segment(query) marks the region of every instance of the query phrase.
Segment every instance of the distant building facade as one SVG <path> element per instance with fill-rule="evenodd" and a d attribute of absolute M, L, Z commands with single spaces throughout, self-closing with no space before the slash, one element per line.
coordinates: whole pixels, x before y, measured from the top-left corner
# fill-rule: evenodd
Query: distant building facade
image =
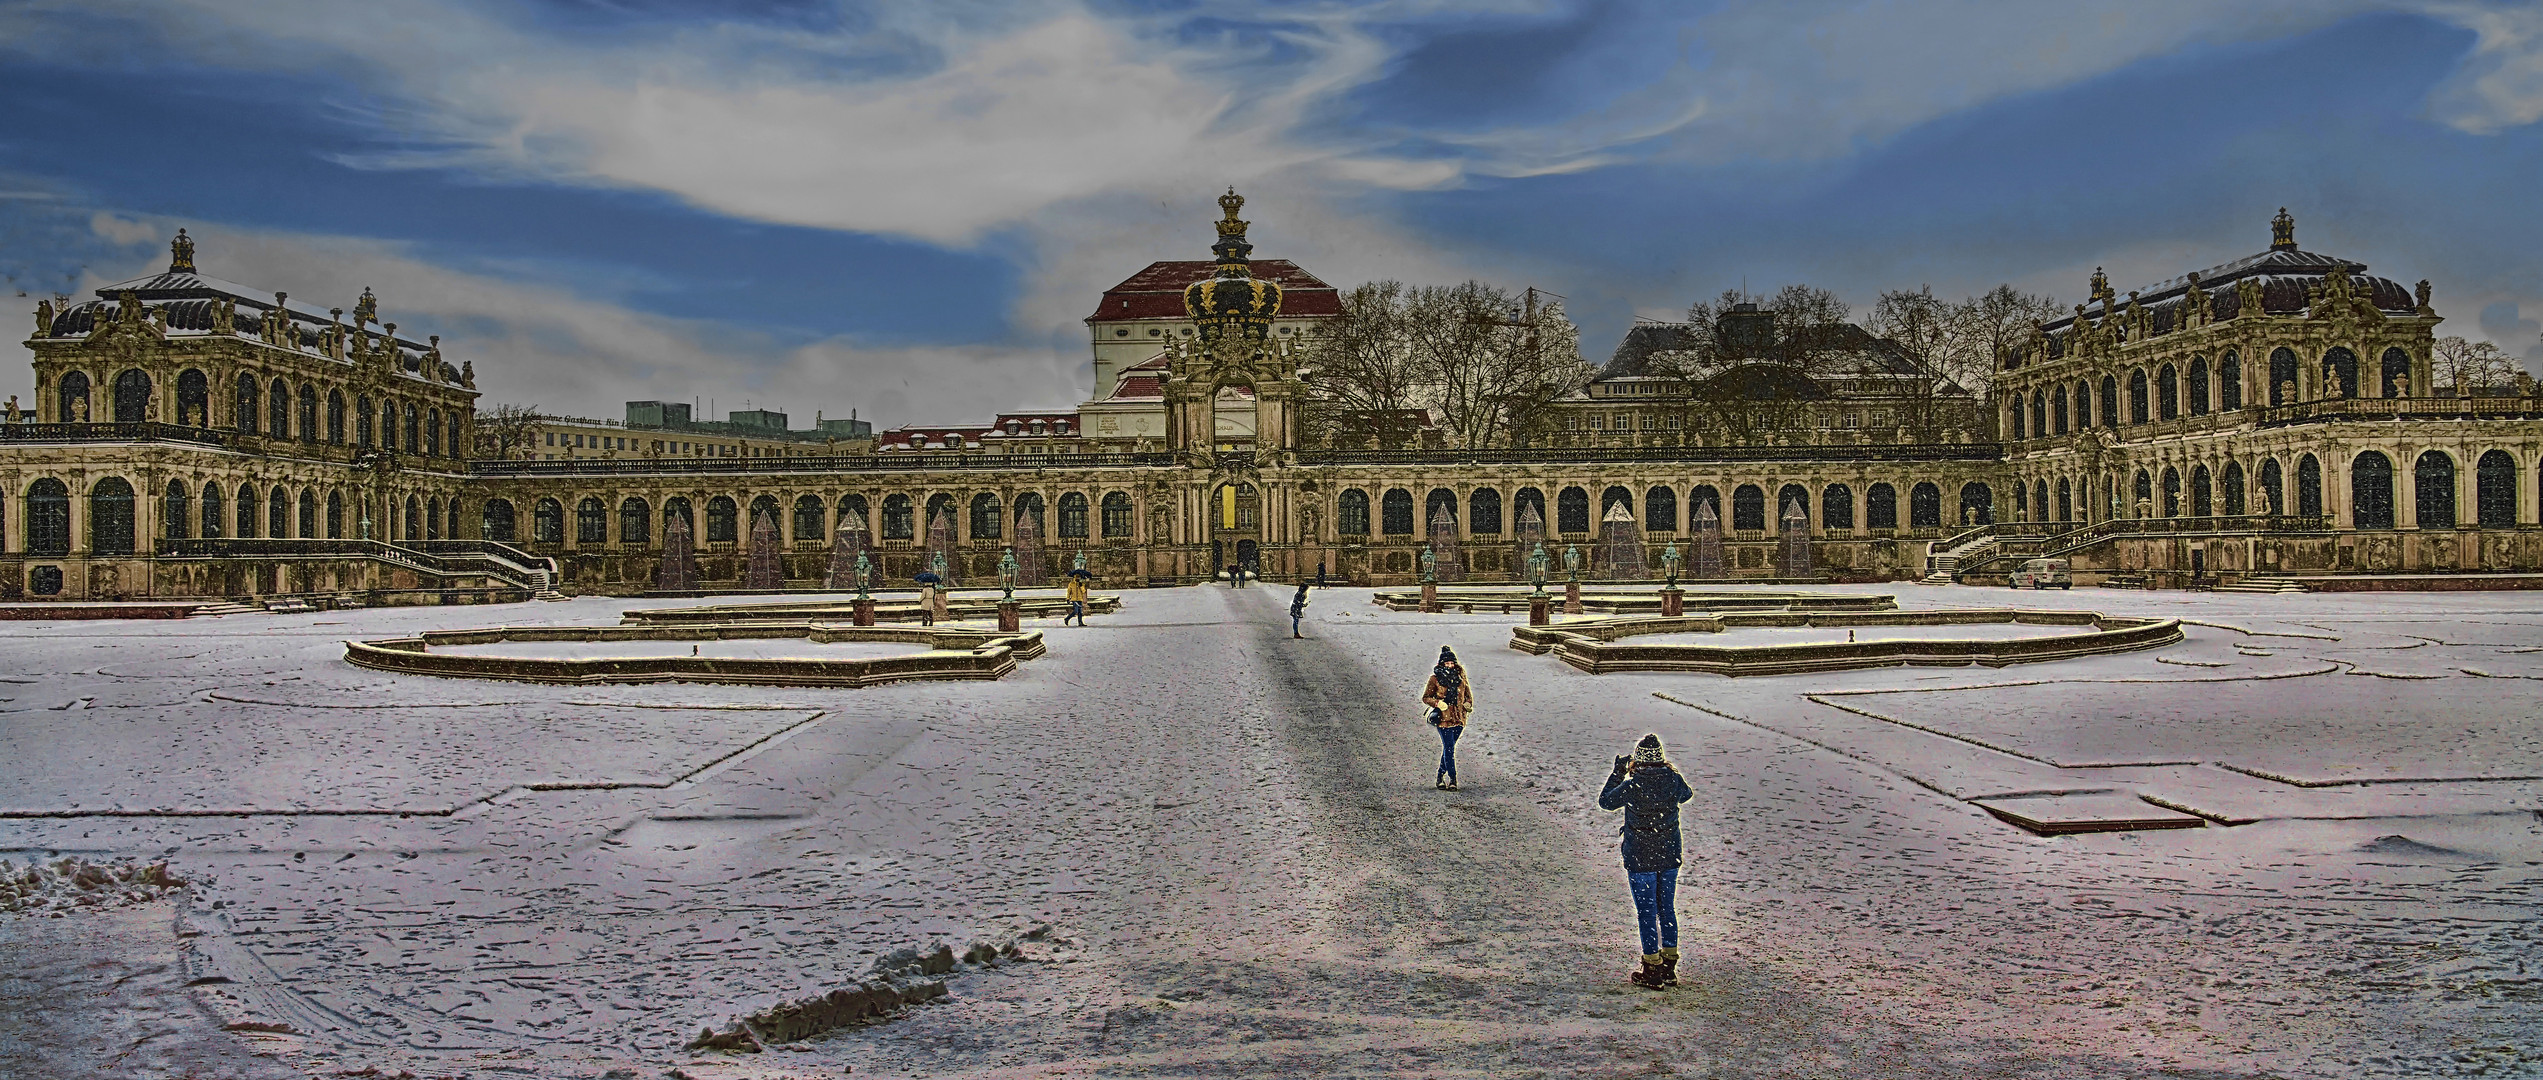
<path fill-rule="evenodd" d="M 2268 572 L 2543 568 L 2535 491 L 2543 485 L 2543 402 L 2433 386 L 2427 363 L 2436 315 L 2427 295 L 2298 247 L 2284 218 L 2270 251 L 2119 298 L 2097 277 L 2092 302 L 2007 355 L 1988 400 L 1936 377 L 1861 328 L 1778 328 L 1760 311 L 1734 309 L 1713 326 L 1639 326 L 1585 391 L 1554 406 L 1561 421 L 1547 445 L 1481 450 L 1310 447 L 1299 437 L 1300 339 L 1341 312 L 1338 293 L 1294 263 L 1255 260 L 1231 192 L 1210 261 L 1156 263 L 1108 291 L 1089 319 L 1095 394 L 1074 412 L 1018 412 L 973 425 L 901 425 L 862 441 L 808 441 L 768 417 L 705 428 L 663 403 L 632 403 L 625 424 L 538 419 L 527 451 L 470 460 L 475 376 L 358 308 L 349 323 L 197 275 L 183 240 L 169 274 L 106 287 L 95 301 L 38 310 L 36 408 L 0 430 L 0 477 L 11 497 L 0 527 L 0 591 L 14 597 L 224 596 L 343 592 L 392 603 L 501 598 L 532 586 L 631 594 L 653 587 L 670 519 L 687 522 L 707 587 L 738 587 L 754 521 L 772 523 L 790 582 L 815 588 L 842 529 L 864 534 L 889 585 L 923 568 L 931 526 L 945 533 L 960 580 L 992 580 L 1001 551 L 1020 540 L 1054 573 L 1076 557 L 1119 584 L 1199 580 L 1232 563 L 1361 583 L 1411 582 L 1426 547 L 1468 579 L 1518 579 L 1537 526 L 1555 561 L 1577 544 L 1595 577 L 1690 540 L 1699 521 L 1719 521 L 1729 577 L 1772 576 L 1785 529 L 1808 530 L 1815 576 L 1882 581 L 1942 570 L 1987 577 L 2023 557 L 2056 553 L 2082 570 L 2180 585 Z"/>

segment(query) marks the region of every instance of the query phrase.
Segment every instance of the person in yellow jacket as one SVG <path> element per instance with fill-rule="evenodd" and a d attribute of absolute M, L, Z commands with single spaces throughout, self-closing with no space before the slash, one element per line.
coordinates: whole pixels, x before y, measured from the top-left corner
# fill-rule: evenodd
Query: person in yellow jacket
<path fill-rule="evenodd" d="M 1082 576 L 1072 576 L 1068 583 L 1066 593 L 1069 609 L 1063 620 L 1063 626 L 1073 619 L 1081 627 L 1085 626 L 1085 613 L 1088 596 L 1087 579 Z"/>
<path fill-rule="evenodd" d="M 1443 746 L 1435 788 L 1443 790 L 1458 791 L 1454 747 L 1472 710 L 1473 694 L 1470 681 L 1450 646 L 1443 646 L 1437 663 L 1422 696 L 1423 703 L 1431 706 L 1430 721 L 1439 731 Z"/>

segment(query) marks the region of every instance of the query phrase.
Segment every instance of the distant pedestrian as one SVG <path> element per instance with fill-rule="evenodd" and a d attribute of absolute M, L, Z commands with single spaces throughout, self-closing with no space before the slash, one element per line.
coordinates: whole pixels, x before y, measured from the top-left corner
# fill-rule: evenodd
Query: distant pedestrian
<path fill-rule="evenodd" d="M 1458 791 L 1454 748 L 1472 711 L 1473 695 L 1471 681 L 1451 648 L 1443 645 L 1433 672 L 1424 689 L 1422 702 L 1430 707 L 1429 720 L 1438 731 L 1443 744 L 1435 787 L 1441 790 Z"/>
<path fill-rule="evenodd" d="M 1309 587 L 1307 583 L 1301 582 L 1289 608 L 1289 614 L 1293 621 L 1293 639 L 1300 639 L 1304 636 L 1300 631 L 1300 626 L 1309 598 Z"/>
<path fill-rule="evenodd" d="M 1071 575 L 1066 590 L 1069 611 L 1063 620 L 1064 627 L 1072 620 L 1081 627 L 1085 626 L 1085 617 L 1088 594 L 1087 579 L 1083 576 Z"/>
<path fill-rule="evenodd" d="M 1691 798 L 1692 790 L 1667 758 L 1657 734 L 1646 734 L 1629 755 L 1618 756 L 1598 800 L 1601 809 L 1626 811 L 1621 833 L 1622 855 L 1636 909 L 1642 950 L 1642 967 L 1630 976 L 1632 984 L 1655 990 L 1676 985 L 1675 970 L 1679 956 L 1674 890 L 1682 856 L 1678 806 Z"/>
<path fill-rule="evenodd" d="M 1326 563 L 1320 560 L 1318 565 L 1314 584 L 1320 588 L 1326 586 Z"/>

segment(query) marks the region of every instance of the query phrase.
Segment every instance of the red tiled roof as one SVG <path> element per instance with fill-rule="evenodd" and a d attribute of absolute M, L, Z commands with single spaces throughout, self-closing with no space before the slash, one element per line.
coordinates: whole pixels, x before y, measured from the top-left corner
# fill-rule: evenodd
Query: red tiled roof
<path fill-rule="evenodd" d="M 1182 294 L 1186 287 L 1215 273 L 1215 263 L 1209 260 L 1157 261 L 1104 293 L 1098 310 L 1085 319 L 1090 323 L 1127 320 L 1186 317 Z M 1253 275 L 1277 283 L 1283 290 L 1282 316 L 1331 316 L 1341 314 L 1338 290 L 1288 260 L 1252 260 Z"/>

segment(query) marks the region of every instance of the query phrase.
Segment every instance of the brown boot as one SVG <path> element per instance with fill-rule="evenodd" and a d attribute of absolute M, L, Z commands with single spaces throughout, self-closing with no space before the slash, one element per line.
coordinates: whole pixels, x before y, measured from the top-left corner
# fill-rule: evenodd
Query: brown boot
<path fill-rule="evenodd" d="M 1661 986 L 1668 987 L 1677 985 L 1676 969 L 1679 959 L 1678 949 L 1674 946 L 1662 949 L 1659 962 L 1660 971 L 1659 976 Z"/>
<path fill-rule="evenodd" d="M 1664 969 L 1659 955 L 1651 954 L 1643 957 L 1641 967 L 1629 975 L 1629 980 L 1633 985 L 1654 990 L 1663 989 L 1668 984 L 1662 980 Z"/>

